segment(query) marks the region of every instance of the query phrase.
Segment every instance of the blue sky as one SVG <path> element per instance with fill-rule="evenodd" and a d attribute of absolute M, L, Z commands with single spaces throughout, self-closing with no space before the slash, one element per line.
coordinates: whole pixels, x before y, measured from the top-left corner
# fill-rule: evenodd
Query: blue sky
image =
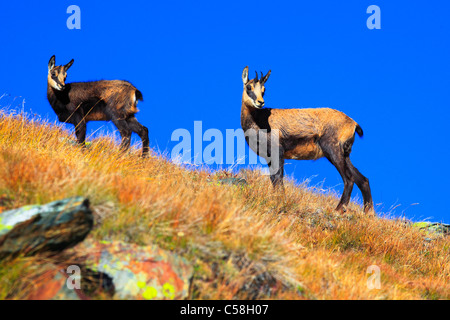
<path fill-rule="evenodd" d="M 344 1 L 201 1 L 75 1 L 2 2 L 0 9 L 1 48 L 0 53 L 0 95 L 7 94 L 0 102 L 20 109 L 25 98 L 25 110 L 54 121 L 56 118 L 46 99 L 47 61 L 55 53 L 57 64 L 67 63 L 72 58 L 76 61 L 68 73 L 68 82 L 107 79 L 123 79 L 131 81 L 145 95 L 137 118 L 150 130 L 151 147 L 169 152 L 176 143 L 171 141 L 171 133 L 178 128 L 193 130 L 194 121 L 203 121 L 203 129 L 216 128 L 222 131 L 240 128 L 240 112 L 242 89 L 241 72 L 247 64 L 251 72 L 273 70 L 266 86 L 265 106 L 275 108 L 330 107 L 343 111 L 358 122 L 366 132 L 363 139 L 356 138 L 351 159 L 356 167 L 370 179 L 374 200 L 380 210 L 385 212 L 396 206 L 395 214 L 411 218 L 450 222 L 450 211 L 447 206 L 449 143 L 447 130 L 450 102 L 450 54 L 448 13 L 450 6 L 448 2 L 357 0 Z M 299 182 L 310 178 L 310 185 L 320 185 L 341 192 L 343 188 L 341 179 L 335 168 L 324 158 L 317 161 L 287 161 L 286 172 Z M 81 8 L 81 30 L 70 30 L 66 27 L 67 7 L 74 4 Z M 381 7 L 381 30 L 369 30 L 366 25 L 368 6 L 373 4 Z M 88 123 L 88 134 L 114 132 L 114 126 L 108 122 Z M 361 199 L 359 190 L 355 187 L 353 195 Z"/>

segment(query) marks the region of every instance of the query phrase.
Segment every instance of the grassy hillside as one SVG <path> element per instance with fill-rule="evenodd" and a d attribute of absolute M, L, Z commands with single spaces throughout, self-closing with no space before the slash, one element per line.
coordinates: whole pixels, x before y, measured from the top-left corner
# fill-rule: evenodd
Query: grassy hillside
<path fill-rule="evenodd" d="M 186 258 L 195 268 L 190 297 L 196 299 L 268 298 L 275 299 L 450 299 L 450 238 L 427 233 L 412 226 L 405 221 L 383 219 L 363 214 L 360 205 L 352 203 L 346 215 L 335 215 L 333 210 L 338 201 L 336 195 L 319 193 L 287 182 L 285 195 L 273 191 L 268 177 L 249 170 L 236 174 L 248 181 L 248 186 L 221 185 L 217 180 L 226 176 L 226 172 L 209 172 L 205 170 L 189 170 L 173 164 L 155 153 L 148 159 L 140 159 L 138 149 L 120 155 L 116 144 L 110 136 L 97 139 L 84 151 L 72 143 L 73 137 L 57 126 L 2 113 L 0 117 L 0 212 L 28 204 L 43 203 L 78 195 L 89 197 L 96 217 L 96 224 L 91 237 L 101 240 L 122 240 L 138 244 L 157 244 Z M 23 297 L 33 284 L 33 279 L 45 262 L 62 263 L 75 257 L 66 256 L 20 258 L 0 262 L 0 299 L 15 299 Z M 378 265 L 381 271 L 381 289 L 368 290 L 366 269 L 372 265 Z M 274 283 L 279 283 L 278 290 L 264 290 Z"/>

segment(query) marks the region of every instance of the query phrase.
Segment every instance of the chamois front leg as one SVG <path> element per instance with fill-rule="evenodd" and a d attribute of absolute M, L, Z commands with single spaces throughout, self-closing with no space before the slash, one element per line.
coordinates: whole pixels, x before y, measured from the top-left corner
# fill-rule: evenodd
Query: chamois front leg
<path fill-rule="evenodd" d="M 86 123 L 84 120 L 80 120 L 79 122 L 75 124 L 75 132 L 77 139 L 78 144 L 80 144 L 83 148 L 85 147 L 86 129 Z"/>
<path fill-rule="evenodd" d="M 273 160 L 269 162 L 268 163 L 271 181 L 275 189 L 279 188 L 284 191 L 284 185 L 283 181 L 284 173 L 284 160 L 282 157 L 279 159 L 277 159 L 278 161 Z"/>

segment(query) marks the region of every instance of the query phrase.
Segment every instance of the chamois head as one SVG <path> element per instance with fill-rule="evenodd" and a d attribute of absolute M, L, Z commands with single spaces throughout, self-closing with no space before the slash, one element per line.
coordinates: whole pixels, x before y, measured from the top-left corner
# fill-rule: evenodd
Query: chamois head
<path fill-rule="evenodd" d="M 261 79 L 258 79 L 258 73 L 256 72 L 256 76 L 253 80 L 249 80 L 248 75 L 248 66 L 243 69 L 242 78 L 244 86 L 243 99 L 243 103 L 248 106 L 260 109 L 264 106 L 264 101 L 263 97 L 265 92 L 265 83 L 268 79 L 270 75 L 271 71 L 270 71 L 264 76 L 261 71 Z"/>
<path fill-rule="evenodd" d="M 55 66 L 55 55 L 53 55 L 50 59 L 48 65 L 48 84 L 53 88 L 57 90 L 62 91 L 65 89 L 65 80 L 67 76 L 67 71 L 72 65 L 74 61 L 73 58 L 70 62 L 63 66 Z"/>

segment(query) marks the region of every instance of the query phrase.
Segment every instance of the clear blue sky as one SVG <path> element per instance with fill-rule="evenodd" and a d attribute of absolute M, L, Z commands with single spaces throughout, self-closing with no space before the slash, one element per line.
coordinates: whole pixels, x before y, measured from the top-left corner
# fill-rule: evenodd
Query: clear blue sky
<path fill-rule="evenodd" d="M 56 118 L 46 99 L 47 60 L 55 53 L 57 64 L 67 63 L 72 58 L 76 60 L 68 74 L 67 82 L 106 79 L 124 79 L 130 81 L 145 94 L 138 119 L 150 129 L 151 147 L 169 152 L 176 143 L 169 141 L 173 130 L 180 128 L 193 129 L 193 121 L 203 121 L 203 128 L 240 129 L 240 111 L 242 90 L 241 73 L 247 64 L 251 72 L 272 70 L 272 74 L 266 85 L 266 106 L 275 108 L 328 107 L 339 109 L 355 119 L 364 129 L 364 139 L 356 138 L 351 161 L 370 179 L 375 203 L 385 212 L 398 205 L 394 212 L 417 220 L 428 218 L 434 221 L 450 222 L 447 192 L 449 181 L 449 136 L 447 126 L 450 107 L 450 45 L 449 2 L 360 0 L 342 1 L 157 1 L 77 1 L 29 2 L 3 1 L 0 7 L 0 31 L 1 39 L 0 62 L 0 96 L 4 93 L 11 95 L 0 102 L 18 108 L 21 101 L 25 99 L 25 109 L 52 121 Z M 286 172 L 300 182 L 308 177 L 312 186 L 322 184 L 341 192 L 343 188 L 341 179 L 335 168 L 325 158 L 317 161 L 287 161 Z M 73 3 L 81 8 L 81 30 L 68 30 L 66 8 Z M 381 8 L 381 30 L 368 30 L 366 8 L 373 3 Z M 88 135 L 100 127 L 100 132 L 114 132 L 113 124 L 103 123 L 88 123 Z M 361 199 L 359 190 L 355 187 L 353 194 Z"/>

